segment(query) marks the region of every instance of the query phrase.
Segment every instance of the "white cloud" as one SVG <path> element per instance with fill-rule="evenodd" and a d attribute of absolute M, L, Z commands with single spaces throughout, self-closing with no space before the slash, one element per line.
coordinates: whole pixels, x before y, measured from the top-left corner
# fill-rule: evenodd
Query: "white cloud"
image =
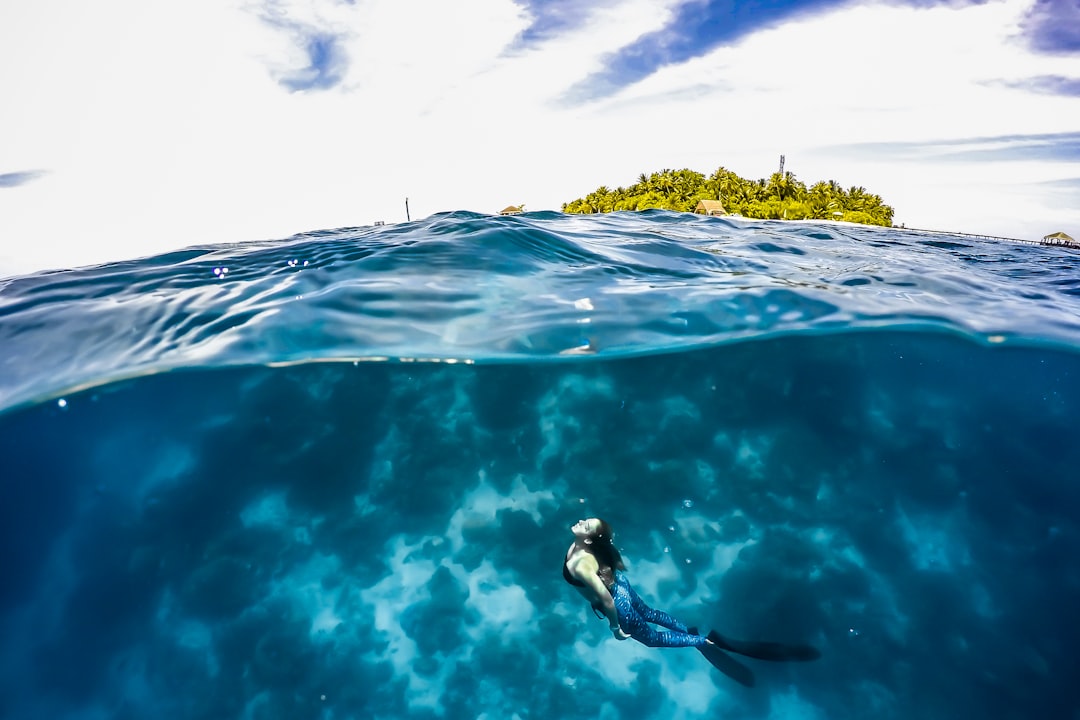
<path fill-rule="evenodd" d="M 1030 2 L 1009 0 L 975 7 L 922 9 L 868 5 L 838 10 L 815 18 L 793 21 L 681 65 L 669 67 L 604 103 L 600 110 L 614 120 L 629 114 L 654 127 L 684 126 L 688 130 L 670 137 L 667 160 L 647 168 L 689 166 L 706 171 L 722 164 L 746 176 L 759 177 L 775 171 L 779 154 L 787 154 L 787 168 L 805 180 L 836 179 L 844 185 L 862 184 L 895 205 L 898 222 L 944 230 L 962 230 L 1031 237 L 1041 235 L 1048 216 L 1058 223 L 1080 223 L 1076 211 L 1025 204 L 1023 213 L 1012 203 L 1030 183 L 1077 176 L 1077 163 L 1031 163 L 947 162 L 931 157 L 899 163 L 870 154 L 838 153 L 834 147 L 860 143 L 902 142 L 1077 131 L 1080 99 L 1029 94 L 999 83 L 1044 74 L 1080 75 L 1080 60 L 1031 55 L 1016 38 L 1019 21 Z M 679 96 L 680 88 L 695 90 Z"/>
<path fill-rule="evenodd" d="M 334 35 L 347 61 L 340 86 L 326 91 L 291 92 L 277 81 L 308 64 L 298 35 L 263 21 L 267 8 L 241 2 L 115 0 L 103 6 L 61 0 L 10 5 L 0 12 L 0 94 L 7 109 L 0 121 L 0 173 L 44 170 L 33 182 L 0 189 L 0 274 L 146 255 L 190 244 L 278 237 L 310 229 L 402 220 L 407 195 L 415 217 L 450 209 L 494 210 L 523 200 L 529 209 L 550 209 L 601 184 L 629 184 L 640 172 L 684 165 L 708 172 L 720 163 L 753 178 L 771 173 L 781 152 L 801 180 L 832 178 L 880 192 L 908 225 L 1029 236 L 1080 223 L 1076 209 L 1053 207 L 1030 184 L 1076 176 L 1075 164 L 894 162 L 830 152 L 831 145 L 1073 131 L 1080 99 L 1023 93 L 998 83 L 1042 74 L 1080 76 L 1080 59 L 1031 55 L 1015 37 L 1028 0 L 1005 0 L 974 7 L 920 10 L 871 4 L 787 23 L 678 66 L 672 66 L 604 101 L 573 107 L 559 101 L 570 87 L 602 66 L 604 55 L 667 23 L 674 1 L 628 0 L 595 10 L 581 27 L 520 52 L 504 51 L 529 21 L 511 0 L 322 2 L 280 2 L 271 8 L 294 26 Z"/>

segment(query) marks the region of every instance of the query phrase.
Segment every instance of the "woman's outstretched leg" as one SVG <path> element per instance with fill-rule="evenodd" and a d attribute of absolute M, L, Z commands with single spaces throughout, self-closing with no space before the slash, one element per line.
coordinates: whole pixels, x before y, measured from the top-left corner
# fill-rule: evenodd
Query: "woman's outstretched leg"
<path fill-rule="evenodd" d="M 623 630 L 636 640 L 649 647 L 700 647 L 706 645 L 706 637 L 688 633 L 683 625 L 666 614 L 652 609 L 643 603 L 624 578 L 618 577 L 612 589 L 612 595 L 619 617 L 620 624 Z M 649 625 L 651 621 L 672 629 L 664 631 L 659 631 Z M 661 615 L 666 622 L 651 619 Z M 648 616 L 639 609 L 644 609 Z"/>
<path fill-rule="evenodd" d="M 634 609 L 649 622 L 659 625 L 668 629 L 677 631 L 683 633 L 690 633 L 687 626 L 668 614 L 650 607 L 644 602 L 629 583 L 626 583 L 626 587 L 629 593 Z"/>

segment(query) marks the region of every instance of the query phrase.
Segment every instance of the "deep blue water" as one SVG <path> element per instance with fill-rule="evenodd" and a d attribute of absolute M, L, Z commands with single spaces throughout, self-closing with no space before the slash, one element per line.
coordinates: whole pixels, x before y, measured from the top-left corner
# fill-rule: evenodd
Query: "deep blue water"
<path fill-rule="evenodd" d="M 649 212 L 592 217 L 539 213 L 505 219 L 459 212 L 405 225 L 320 232 L 256 245 L 198 248 L 120 264 L 0 280 L 0 718 L 602 718 L 1080 718 L 1080 440 L 1080 254 L 1066 250 L 848 225 L 751 222 Z M 634 586 L 652 605 L 732 637 L 812 643 L 824 656 L 811 664 L 748 662 L 758 686 L 746 689 L 714 670 L 695 652 L 616 642 L 559 574 L 573 521 L 596 514 L 612 522 Z"/>

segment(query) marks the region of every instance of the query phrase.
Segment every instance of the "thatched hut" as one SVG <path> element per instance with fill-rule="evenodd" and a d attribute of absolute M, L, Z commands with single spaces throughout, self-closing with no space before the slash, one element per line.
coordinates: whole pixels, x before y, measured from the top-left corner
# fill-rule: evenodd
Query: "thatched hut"
<path fill-rule="evenodd" d="M 695 213 L 713 216 L 721 216 L 727 214 L 720 200 L 700 200 L 695 209 Z"/>
<path fill-rule="evenodd" d="M 1049 245 L 1062 245 L 1070 247 L 1080 247 L 1080 243 L 1066 233 L 1059 231 L 1045 236 L 1040 244 Z"/>
<path fill-rule="evenodd" d="M 509 206 L 500 211 L 498 214 L 504 216 L 521 214 L 524 212 L 524 204 L 518 206 Z"/>

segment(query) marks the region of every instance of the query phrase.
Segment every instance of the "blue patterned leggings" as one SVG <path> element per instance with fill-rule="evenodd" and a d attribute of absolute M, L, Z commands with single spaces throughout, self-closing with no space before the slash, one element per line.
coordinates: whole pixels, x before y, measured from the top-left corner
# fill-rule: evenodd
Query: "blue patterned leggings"
<path fill-rule="evenodd" d="M 621 628 L 634 639 L 649 647 L 698 647 L 706 644 L 706 637 L 689 633 L 687 627 L 666 613 L 651 608 L 644 603 L 623 576 L 616 574 L 616 581 L 611 590 Z M 669 629 L 666 631 L 659 631 L 650 626 L 649 622 Z"/>

